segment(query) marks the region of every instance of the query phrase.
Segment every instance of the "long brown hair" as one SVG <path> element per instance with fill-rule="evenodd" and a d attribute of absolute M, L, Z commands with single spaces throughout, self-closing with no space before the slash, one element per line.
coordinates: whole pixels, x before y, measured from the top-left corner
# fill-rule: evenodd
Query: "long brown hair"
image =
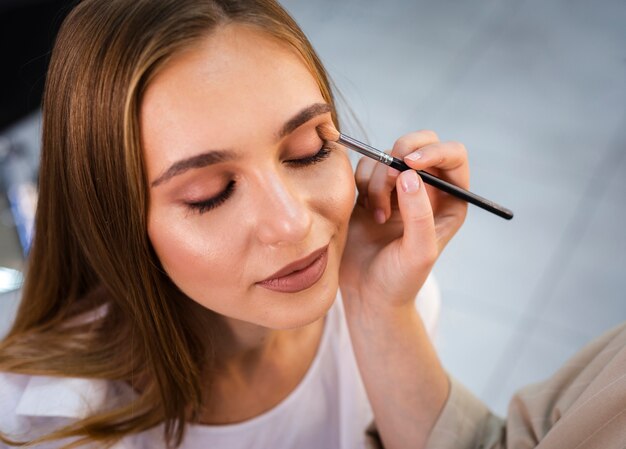
<path fill-rule="evenodd" d="M 72 438 L 67 448 L 95 442 L 106 445 L 163 423 L 167 445 L 179 446 L 184 438 L 185 422 L 195 417 L 201 406 L 201 377 L 210 366 L 211 339 L 197 331 L 188 310 L 196 304 L 180 292 L 164 272 L 152 248 L 146 230 L 148 203 L 146 174 L 142 156 L 138 118 L 142 95 L 151 79 L 173 54 L 207 36 L 218 27 L 235 21 L 259 28 L 291 47 L 313 74 L 326 101 L 334 105 L 327 74 L 306 37 L 285 10 L 273 0 L 84 0 L 69 15 L 62 25 L 52 55 L 43 102 L 43 137 L 35 231 L 20 308 L 9 335 L 0 343 L 0 370 L 20 374 L 108 379 L 142 385 L 141 391 L 133 402 L 101 411 L 30 443 Z M 82 314 L 104 309 L 99 319 L 81 319 Z M 13 445 L 18 443 L 0 435 L 0 441 Z"/>

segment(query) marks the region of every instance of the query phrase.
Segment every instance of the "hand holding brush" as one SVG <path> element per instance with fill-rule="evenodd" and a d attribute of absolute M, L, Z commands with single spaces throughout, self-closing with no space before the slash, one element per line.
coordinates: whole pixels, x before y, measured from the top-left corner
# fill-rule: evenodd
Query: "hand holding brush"
<path fill-rule="evenodd" d="M 389 166 L 401 172 L 413 169 L 401 160 L 350 137 L 338 132 L 335 128 L 328 124 L 324 124 L 317 127 L 319 135 L 325 140 L 338 143 L 369 157 Z M 455 197 L 477 206 L 492 213 L 508 220 L 513 219 L 513 212 L 510 210 L 498 204 L 439 178 L 427 172 L 420 170 L 416 170 L 424 182 Z"/>

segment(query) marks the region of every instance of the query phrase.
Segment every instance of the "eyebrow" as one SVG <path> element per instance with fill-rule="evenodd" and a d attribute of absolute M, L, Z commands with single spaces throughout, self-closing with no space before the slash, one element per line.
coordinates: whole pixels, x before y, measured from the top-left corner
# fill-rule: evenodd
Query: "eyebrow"
<path fill-rule="evenodd" d="M 231 150 L 213 150 L 178 161 L 173 164 L 155 180 L 151 183 L 151 187 L 155 187 L 164 183 L 173 177 L 179 175 L 192 169 L 205 167 L 211 165 L 236 159 L 237 153 Z M 317 116 L 325 113 L 332 112 L 332 106 L 327 103 L 316 103 L 306 107 L 300 111 L 285 123 L 277 135 L 278 140 L 283 138 L 308 121 Z"/>
<path fill-rule="evenodd" d="M 300 126 L 318 115 L 319 115 L 333 111 L 331 105 L 326 103 L 315 103 L 303 109 L 285 123 L 278 135 L 279 140 L 292 132 Z"/>

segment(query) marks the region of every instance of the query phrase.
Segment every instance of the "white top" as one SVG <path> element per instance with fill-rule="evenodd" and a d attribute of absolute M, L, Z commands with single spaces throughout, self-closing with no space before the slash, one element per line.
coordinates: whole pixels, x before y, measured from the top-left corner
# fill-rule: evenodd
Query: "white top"
<path fill-rule="evenodd" d="M 280 403 L 267 412 L 241 423 L 215 426 L 189 425 L 181 449 L 211 448 L 216 449 L 287 448 L 310 449 L 360 449 L 365 447 L 365 430 L 374 417 L 357 366 L 344 317 L 343 305 L 339 294 L 328 313 L 320 345 L 310 368 L 296 388 Z M 104 405 L 130 401 L 134 395 L 132 389 L 125 384 L 110 381 L 23 375 L 0 373 L 0 431 L 19 439 L 44 434 L 75 419 L 87 416 Z M 434 334 L 440 307 L 440 292 L 433 278 L 429 277 L 417 298 L 416 304 L 431 338 Z M 164 447 L 162 425 L 149 431 L 126 438 L 115 445 L 113 449 L 143 449 Z M 59 448 L 59 441 L 52 444 L 36 446 L 40 449 Z"/>

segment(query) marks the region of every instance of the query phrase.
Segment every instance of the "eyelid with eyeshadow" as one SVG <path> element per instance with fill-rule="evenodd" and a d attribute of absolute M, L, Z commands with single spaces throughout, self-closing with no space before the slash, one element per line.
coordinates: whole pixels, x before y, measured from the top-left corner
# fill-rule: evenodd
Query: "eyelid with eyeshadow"
<path fill-rule="evenodd" d="M 235 180 L 231 180 L 223 191 L 218 195 L 206 200 L 198 201 L 189 203 L 185 203 L 186 207 L 192 211 L 202 214 L 218 207 L 224 203 L 234 192 L 235 184 Z M 324 160 L 329 157 L 334 146 L 328 142 L 324 141 L 323 145 L 316 154 L 303 158 L 284 161 L 297 168 L 302 168 L 316 164 Z"/>

